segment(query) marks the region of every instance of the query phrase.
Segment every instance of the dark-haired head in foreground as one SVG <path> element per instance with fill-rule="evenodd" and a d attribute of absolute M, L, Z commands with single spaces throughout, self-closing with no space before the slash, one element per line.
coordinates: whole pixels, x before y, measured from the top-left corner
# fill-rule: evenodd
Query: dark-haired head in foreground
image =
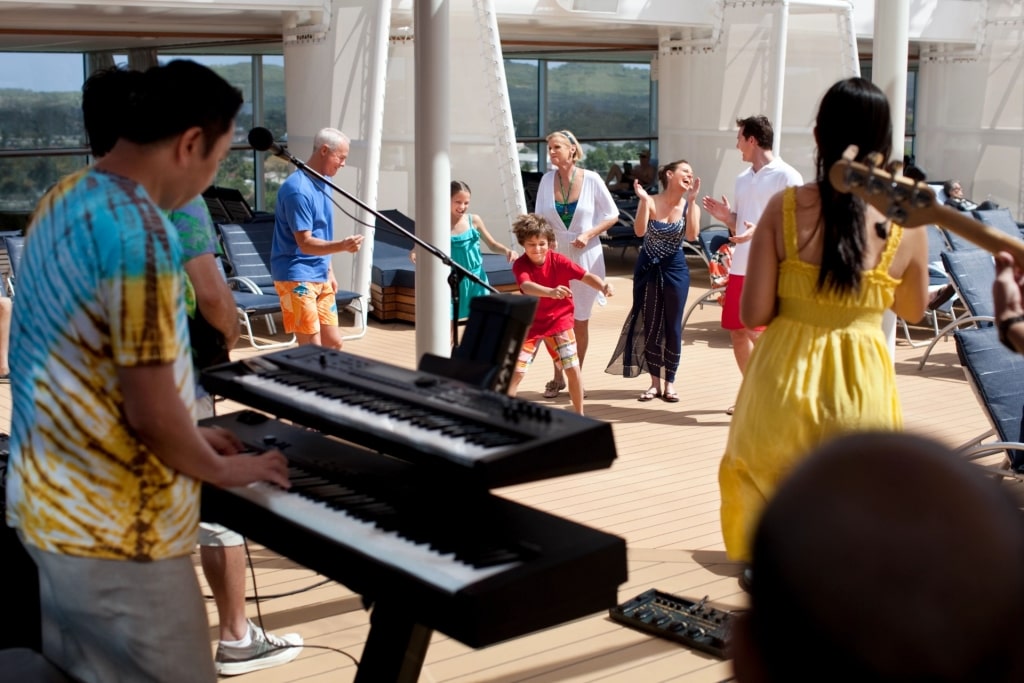
<path fill-rule="evenodd" d="M 1024 519 L 1008 495 L 976 465 L 962 461 L 946 447 L 924 438 L 894 433 L 866 433 L 837 439 L 816 450 L 788 478 L 765 510 L 754 539 L 751 612 L 737 624 L 734 658 L 737 678 L 744 683 L 808 681 L 855 682 L 964 682 L 1007 683 L 1024 680 L 1024 660 L 1017 645 L 1024 630 Z"/>
<path fill-rule="evenodd" d="M 221 159 L 228 153 L 235 117 L 242 103 L 241 93 L 209 68 L 188 60 L 176 60 L 167 64 L 153 67 L 142 73 L 113 69 L 93 74 L 83 87 L 83 115 L 94 154 L 102 157 L 98 167 L 135 180 L 147 188 L 151 197 L 162 209 L 174 209 L 196 196 L 211 183 Z"/>

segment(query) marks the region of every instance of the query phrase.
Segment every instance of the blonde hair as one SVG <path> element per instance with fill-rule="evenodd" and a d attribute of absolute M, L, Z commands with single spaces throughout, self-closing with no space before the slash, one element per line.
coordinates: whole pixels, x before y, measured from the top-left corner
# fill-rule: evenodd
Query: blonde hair
<path fill-rule="evenodd" d="M 582 161 L 585 157 L 585 153 L 582 147 L 579 143 L 575 135 L 570 130 L 561 130 L 550 133 L 546 137 L 546 141 L 550 142 L 552 138 L 559 137 L 563 139 L 572 147 L 573 153 L 572 159 L 575 161 Z"/>

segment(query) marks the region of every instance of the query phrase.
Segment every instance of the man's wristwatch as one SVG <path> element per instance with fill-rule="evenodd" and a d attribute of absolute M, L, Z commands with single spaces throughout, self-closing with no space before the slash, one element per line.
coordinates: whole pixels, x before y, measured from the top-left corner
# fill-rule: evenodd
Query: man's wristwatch
<path fill-rule="evenodd" d="M 1009 330 L 1013 325 L 1024 322 L 1024 314 L 1002 320 L 997 323 L 998 337 L 999 341 L 1006 347 L 1015 353 L 1019 353 L 1017 347 L 1012 344 L 1008 337 Z"/>

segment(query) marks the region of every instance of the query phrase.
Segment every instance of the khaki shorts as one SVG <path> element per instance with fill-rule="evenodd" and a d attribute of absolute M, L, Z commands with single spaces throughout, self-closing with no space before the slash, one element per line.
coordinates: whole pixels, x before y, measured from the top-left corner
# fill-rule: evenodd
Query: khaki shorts
<path fill-rule="evenodd" d="M 39 569 L 40 599 L 43 625 L 43 655 L 76 679 L 87 682 L 144 681 L 171 683 L 190 681 L 215 683 L 216 679 L 211 648 L 206 607 L 201 595 L 192 558 L 188 556 L 145 562 L 83 558 L 46 552 L 25 544 L 26 549 Z"/>

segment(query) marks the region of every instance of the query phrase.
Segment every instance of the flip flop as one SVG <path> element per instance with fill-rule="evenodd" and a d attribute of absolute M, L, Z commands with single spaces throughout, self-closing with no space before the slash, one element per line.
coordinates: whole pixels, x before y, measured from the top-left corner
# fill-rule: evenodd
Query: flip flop
<path fill-rule="evenodd" d="M 554 379 L 545 384 L 543 395 L 546 398 L 554 398 L 558 396 L 559 392 L 567 388 L 565 383 L 558 384 Z"/>
<path fill-rule="evenodd" d="M 666 402 L 671 403 L 675 403 L 679 401 L 679 395 L 675 392 L 671 392 L 669 393 L 665 393 L 661 398 Z"/>
<path fill-rule="evenodd" d="M 646 402 L 662 396 L 660 390 L 653 387 L 651 387 L 640 395 L 637 400 L 641 402 Z"/>

